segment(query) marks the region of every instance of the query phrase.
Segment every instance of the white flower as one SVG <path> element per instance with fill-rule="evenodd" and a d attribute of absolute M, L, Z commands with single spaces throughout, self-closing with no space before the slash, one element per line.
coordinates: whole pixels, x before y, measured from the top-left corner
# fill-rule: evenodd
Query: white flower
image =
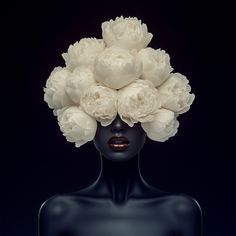
<path fill-rule="evenodd" d="M 170 73 L 173 69 L 170 64 L 170 58 L 168 54 L 163 50 L 158 49 L 158 50 L 149 47 L 139 51 L 138 56 L 139 59 L 142 63 L 143 67 L 143 71 L 141 77 L 143 79 L 150 80 L 154 85 L 156 87 L 160 85 L 166 80 Z"/>
<path fill-rule="evenodd" d="M 85 90 L 82 94 L 80 103 L 85 112 L 92 116 L 104 126 L 106 126 L 112 123 L 112 122 L 115 118 L 117 114 L 117 91 L 101 85 L 99 84 L 98 84 L 90 86 L 87 90 Z"/>
<path fill-rule="evenodd" d="M 141 65 L 137 61 L 135 52 L 130 52 L 127 50 L 114 46 L 105 49 L 96 59 L 94 71 L 96 80 L 111 88 L 119 89 L 127 85 L 136 79 L 141 73 Z"/>
<path fill-rule="evenodd" d="M 158 95 L 158 91 L 157 90 L 150 81 L 144 80 L 136 80 L 136 81 L 118 91 L 118 112 L 122 120 L 132 127 L 134 123 L 141 122 L 148 122 L 152 121 L 160 106 Z"/>
<path fill-rule="evenodd" d="M 67 67 L 72 70 L 78 66 L 84 66 L 93 68 L 94 61 L 97 55 L 104 50 L 105 46 L 104 42 L 102 39 L 90 38 L 84 38 L 77 42 L 72 45 L 70 45 L 67 53 L 63 53 L 62 56 L 64 59 Z"/>
<path fill-rule="evenodd" d="M 96 83 L 93 72 L 90 69 L 82 67 L 82 68 L 77 67 L 71 74 L 71 75 L 68 76 L 66 86 L 66 91 L 69 96 L 74 103 L 78 105 L 79 105 L 80 101 L 81 93 L 90 86 Z"/>
<path fill-rule="evenodd" d="M 149 122 L 141 123 L 141 125 L 144 130 L 147 134 L 148 137 L 152 140 L 162 142 L 166 141 L 168 139 L 176 134 L 178 129 L 179 123 L 176 118 L 174 114 L 174 112 L 164 109 L 160 109 L 158 113 L 155 116 L 153 121 Z"/>
<path fill-rule="evenodd" d="M 125 18 L 124 19 L 122 15 L 121 17 L 116 17 L 115 21 L 112 20 L 102 23 L 102 32 L 103 38 L 106 44 L 109 46 L 115 45 L 126 49 L 134 49 L 139 50 L 147 46 L 151 40 L 153 36 L 152 34 L 148 32 L 146 24 L 142 24 L 141 21 L 136 18 L 137 17 L 132 18 L 132 17 Z"/>
<path fill-rule="evenodd" d="M 178 114 L 181 114 L 189 110 L 190 106 L 194 100 L 195 96 L 194 94 L 190 94 L 191 88 L 189 84 L 188 85 L 189 82 L 186 77 L 179 73 L 175 73 L 170 75 L 168 79 L 158 88 L 160 95 L 161 102 L 163 107 L 172 111 L 173 111 Z"/>
<path fill-rule="evenodd" d="M 46 83 L 46 87 L 44 89 L 44 101 L 48 103 L 48 106 L 52 109 L 59 109 L 65 106 L 68 106 L 72 104 L 72 102 L 66 93 L 66 80 L 68 76 L 69 76 L 71 72 L 65 68 L 60 67 L 56 67 L 51 73 Z"/>
<path fill-rule="evenodd" d="M 68 142 L 74 142 L 76 147 L 79 147 L 89 141 L 93 140 L 94 136 L 95 136 L 97 127 L 97 123 L 95 119 L 86 114 L 80 107 L 74 106 L 70 106 L 72 107 L 62 109 L 57 112 L 59 125 L 61 130 L 66 138 Z"/>
<path fill-rule="evenodd" d="M 135 17 L 129 17 L 125 18 L 122 16 L 115 19 L 102 23 L 102 33 L 103 39 L 89 38 L 84 38 L 69 46 L 68 51 L 61 56 L 65 59 L 66 68 L 56 67 L 51 73 L 44 88 L 44 99 L 57 117 L 60 128 L 67 140 L 74 143 L 77 148 L 95 137 L 97 126 L 97 120 L 103 126 L 108 126 L 113 122 L 117 115 L 131 127 L 136 123 L 140 122 L 143 129 L 149 138 L 153 140 L 163 142 L 176 134 L 179 124 L 177 120 L 178 115 L 188 111 L 195 97 L 191 90 L 189 83 L 186 77 L 178 73 L 171 73 L 173 70 L 170 63 L 170 57 L 164 50 L 147 47 L 153 36 L 148 30 L 146 25 Z"/>

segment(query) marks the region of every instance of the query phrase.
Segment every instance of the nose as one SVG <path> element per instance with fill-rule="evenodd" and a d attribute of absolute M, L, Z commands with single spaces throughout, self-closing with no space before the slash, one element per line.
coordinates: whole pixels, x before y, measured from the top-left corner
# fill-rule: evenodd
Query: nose
<path fill-rule="evenodd" d="M 112 126 L 111 128 L 112 132 L 117 132 L 124 131 L 124 124 L 125 124 L 121 119 L 118 114 L 117 116 L 114 121 L 113 120 Z"/>

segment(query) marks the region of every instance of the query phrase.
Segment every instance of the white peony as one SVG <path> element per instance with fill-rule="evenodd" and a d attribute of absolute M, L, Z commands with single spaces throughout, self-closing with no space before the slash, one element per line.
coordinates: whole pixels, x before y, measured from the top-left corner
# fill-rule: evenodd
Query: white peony
<path fill-rule="evenodd" d="M 57 112 L 59 125 L 61 130 L 66 138 L 68 142 L 74 142 L 76 147 L 79 147 L 89 141 L 93 140 L 94 136 L 95 136 L 97 127 L 97 123 L 95 119 L 86 114 L 80 107 L 74 106 L 70 106 L 72 107 L 62 109 Z"/>
<path fill-rule="evenodd" d="M 127 50 L 114 46 L 111 47 L 106 49 L 96 58 L 94 71 L 96 80 L 111 88 L 115 89 L 119 89 L 127 85 L 135 80 L 141 73 L 141 66 L 138 62 L 136 58 L 136 52 L 130 52 Z"/>
<path fill-rule="evenodd" d="M 85 90 L 82 94 L 80 103 L 85 112 L 92 116 L 104 126 L 106 126 L 112 123 L 112 122 L 115 118 L 117 114 L 117 91 L 99 84 L 98 84 L 90 86 L 87 90 Z"/>
<path fill-rule="evenodd" d="M 163 50 L 158 49 L 158 50 L 149 47 L 139 51 L 138 55 L 138 59 L 142 62 L 143 67 L 143 71 L 141 77 L 143 79 L 150 80 L 154 85 L 156 87 L 160 85 L 166 80 L 170 73 L 173 69 L 170 64 L 170 58 L 168 54 Z"/>
<path fill-rule="evenodd" d="M 81 93 L 90 86 L 96 83 L 93 72 L 90 69 L 82 67 L 82 68 L 77 67 L 72 73 L 68 76 L 66 86 L 66 91 L 69 96 L 74 103 L 78 105 L 79 105 L 80 101 Z"/>
<path fill-rule="evenodd" d="M 148 32 L 147 26 L 135 17 L 129 17 L 125 18 L 122 16 L 115 19 L 102 23 L 102 33 L 103 39 L 89 38 L 84 38 L 69 46 L 68 51 L 61 56 L 65 59 L 66 68 L 56 67 L 51 73 L 44 88 L 44 100 L 53 111 L 57 117 L 60 128 L 68 142 L 74 142 L 76 147 L 79 147 L 85 143 L 92 140 L 95 136 L 97 127 L 97 120 L 103 126 L 107 126 L 111 124 L 118 114 L 122 120 L 131 127 L 136 123 L 140 122 L 143 129 L 149 138 L 153 140 L 163 142 L 176 134 L 179 124 L 177 120 L 178 115 L 188 111 L 196 96 L 191 91 L 188 79 L 179 73 L 171 73 L 173 70 L 170 63 L 170 57 L 164 50 L 147 47 L 154 35 Z"/>
<path fill-rule="evenodd" d="M 174 73 L 169 76 L 169 77 L 158 89 L 160 96 L 162 107 L 170 110 L 173 111 L 178 114 L 181 114 L 189 110 L 190 106 L 193 102 L 195 96 L 194 94 L 190 94 L 191 90 L 191 88 L 189 84 L 188 85 L 189 82 L 186 77 L 179 73 Z"/>
<path fill-rule="evenodd" d="M 143 128 L 147 135 L 151 140 L 162 142 L 166 141 L 168 139 L 176 134 L 178 129 L 179 123 L 176 118 L 174 112 L 164 109 L 160 109 L 156 115 L 155 114 L 154 121 L 150 122 L 141 123 L 142 128 Z"/>
<path fill-rule="evenodd" d="M 160 106 L 160 104 L 157 90 L 150 81 L 144 80 L 136 80 L 136 81 L 118 91 L 118 112 L 122 120 L 132 127 L 134 123 L 141 122 L 148 122 L 152 121 Z"/>
<path fill-rule="evenodd" d="M 72 70 L 78 66 L 84 66 L 88 67 L 93 68 L 94 61 L 97 55 L 103 51 L 105 47 L 104 41 L 102 39 L 90 38 L 84 38 L 77 42 L 72 45 L 70 45 L 67 53 L 63 53 L 62 56 L 64 58 L 67 68 L 71 69 Z"/>
<path fill-rule="evenodd" d="M 47 102 L 48 106 L 52 109 L 59 109 L 65 106 L 73 105 L 72 104 L 72 102 L 68 96 L 66 92 L 66 81 L 71 72 L 68 69 L 60 67 L 56 67 L 51 73 L 46 83 L 46 87 L 43 89 L 45 93 L 44 94 L 44 101 Z"/>
<path fill-rule="evenodd" d="M 102 23 L 102 32 L 103 38 L 106 44 L 109 46 L 115 45 L 126 49 L 134 49 L 139 50 L 147 46 L 151 40 L 153 36 L 152 34 L 148 32 L 146 24 L 142 24 L 141 21 L 136 18 L 137 17 L 132 18 L 132 17 L 125 18 L 124 19 L 122 15 L 121 17 L 116 17 L 115 21 L 112 20 Z"/>

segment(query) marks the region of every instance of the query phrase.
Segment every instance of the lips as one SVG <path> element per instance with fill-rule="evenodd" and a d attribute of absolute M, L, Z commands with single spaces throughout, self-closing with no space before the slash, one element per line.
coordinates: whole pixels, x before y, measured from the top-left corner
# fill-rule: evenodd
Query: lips
<path fill-rule="evenodd" d="M 125 137 L 122 136 L 120 137 L 113 136 L 110 140 L 109 138 L 108 144 L 110 148 L 114 151 L 123 151 L 128 148 L 129 144 L 129 140 Z"/>

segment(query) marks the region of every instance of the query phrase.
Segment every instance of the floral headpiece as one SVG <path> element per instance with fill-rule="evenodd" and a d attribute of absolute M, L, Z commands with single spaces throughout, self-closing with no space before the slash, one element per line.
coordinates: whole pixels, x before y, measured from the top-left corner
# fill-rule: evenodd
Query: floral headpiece
<path fill-rule="evenodd" d="M 97 120 L 103 126 L 110 125 L 118 113 L 122 120 L 132 127 L 135 123 L 140 122 L 143 129 L 151 140 L 162 142 L 175 135 L 177 131 L 179 124 L 177 120 L 177 116 L 189 110 L 190 106 L 195 98 L 194 94 L 190 94 L 191 89 L 185 76 L 178 73 L 171 73 L 173 69 L 170 64 L 170 57 L 164 50 L 147 47 L 153 36 L 147 29 L 147 26 L 135 17 L 125 18 L 121 17 L 102 23 L 102 33 L 103 39 L 89 38 L 84 38 L 70 46 L 67 53 L 61 54 L 65 61 L 66 67 L 56 67 L 51 73 L 46 83 L 44 99 L 57 117 L 61 131 L 69 142 L 74 142 L 77 148 L 89 141 L 93 140 L 97 127 Z"/>

